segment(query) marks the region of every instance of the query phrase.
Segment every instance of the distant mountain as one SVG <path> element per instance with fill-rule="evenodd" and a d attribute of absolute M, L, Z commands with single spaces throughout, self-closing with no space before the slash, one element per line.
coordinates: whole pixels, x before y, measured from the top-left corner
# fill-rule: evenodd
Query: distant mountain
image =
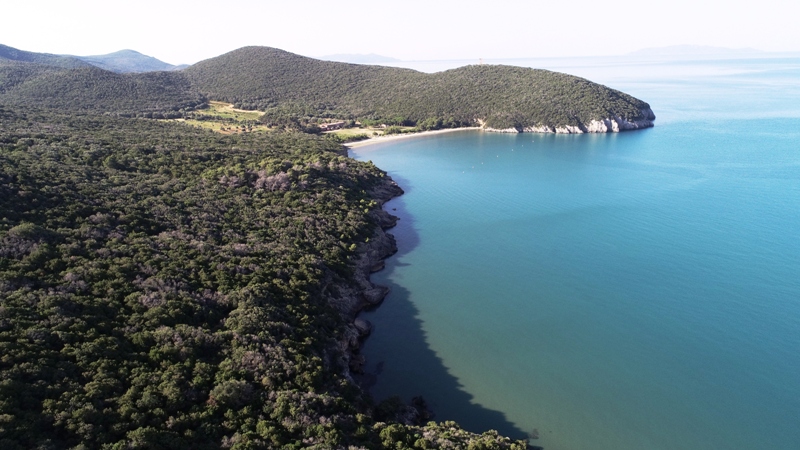
<path fill-rule="evenodd" d="M 763 55 L 765 52 L 756 49 L 748 48 L 740 48 L 736 49 L 730 48 L 709 46 L 687 45 L 677 45 L 673 46 L 659 47 L 641 49 L 627 54 L 633 56 L 669 56 L 673 57 L 677 56 L 688 57 L 704 57 L 715 56 L 720 57 L 743 56 L 752 56 Z"/>
<path fill-rule="evenodd" d="M 248 109 L 260 109 L 272 114 L 292 114 L 316 117 L 332 117 L 412 124 L 427 123 L 436 126 L 462 126 L 480 123 L 494 129 L 569 132 L 606 131 L 631 127 L 652 126 L 653 115 L 647 103 L 620 92 L 578 77 L 542 70 L 496 65 L 472 65 L 431 75 L 407 69 L 316 60 L 269 47 L 246 47 L 197 63 L 183 71 L 197 88 L 210 99 L 231 102 Z"/>
<path fill-rule="evenodd" d="M 159 71 L 166 71 L 175 70 L 177 66 L 172 65 L 150 56 L 145 55 L 133 50 L 123 50 L 104 55 L 84 56 L 77 56 L 76 58 L 100 68 L 119 73 L 137 73 Z"/>
<path fill-rule="evenodd" d="M 401 60 L 372 53 L 369 54 L 337 54 L 321 56 L 317 58 L 321 60 L 359 64 L 377 64 L 397 62 Z"/>
<path fill-rule="evenodd" d="M 90 66 L 90 64 L 75 57 L 66 55 L 58 55 L 25 51 L 4 45 L 0 44 L 0 61 L 5 60 L 41 64 L 64 68 L 77 68 Z"/>
<path fill-rule="evenodd" d="M 179 70 L 189 66 L 184 65 L 176 66 L 159 60 L 153 57 L 145 55 L 133 50 L 123 50 L 108 54 L 88 56 L 58 55 L 25 51 L 0 44 L 0 61 L 5 60 L 34 63 L 63 68 L 76 68 L 93 66 L 119 73 L 142 73 L 147 72 Z"/>

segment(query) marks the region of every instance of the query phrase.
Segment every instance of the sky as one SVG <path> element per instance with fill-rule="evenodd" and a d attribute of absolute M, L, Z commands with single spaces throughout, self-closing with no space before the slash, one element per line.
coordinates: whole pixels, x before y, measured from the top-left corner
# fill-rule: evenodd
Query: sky
<path fill-rule="evenodd" d="M 85 56 L 132 49 L 172 64 L 189 64 L 250 45 L 269 46 L 312 57 L 334 54 L 376 54 L 406 60 L 534 58 L 621 55 L 644 48 L 678 45 L 697 45 L 781 52 L 800 52 L 800 27 L 796 25 L 797 0 L 761 0 L 757 2 L 734 0 L 660 0 L 636 2 L 501 0 L 482 2 L 440 0 L 374 1 L 296 1 L 242 0 L 231 2 L 200 0 L 187 1 L 119 0 L 0 0 L 3 19 L 0 28 L 0 44 L 28 51 Z"/>

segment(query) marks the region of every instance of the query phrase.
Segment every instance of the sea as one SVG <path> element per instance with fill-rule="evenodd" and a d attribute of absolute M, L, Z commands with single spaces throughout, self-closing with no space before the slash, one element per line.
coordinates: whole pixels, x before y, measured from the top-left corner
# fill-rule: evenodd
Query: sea
<path fill-rule="evenodd" d="M 548 450 L 800 449 L 800 57 L 768 56 L 753 58 L 620 57 L 498 61 L 505 64 L 542 68 L 574 74 L 628 93 L 649 103 L 657 116 L 655 128 L 612 134 L 507 134 L 465 131 L 409 138 L 351 149 L 351 157 L 373 162 L 397 181 L 406 193 L 384 206 L 401 220 L 393 230 L 399 250 L 372 279 L 392 289 L 380 308 L 361 314 L 375 326 L 363 347 L 374 398 L 422 396 L 438 421 L 453 420 L 472 432 L 494 430 Z M 422 71 L 444 70 L 460 64 L 446 61 L 407 64 Z"/>

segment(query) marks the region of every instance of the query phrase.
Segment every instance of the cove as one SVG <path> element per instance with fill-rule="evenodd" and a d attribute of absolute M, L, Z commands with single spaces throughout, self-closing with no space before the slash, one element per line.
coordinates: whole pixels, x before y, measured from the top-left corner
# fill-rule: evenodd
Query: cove
<path fill-rule="evenodd" d="M 400 250 L 372 280 L 393 290 L 377 310 L 362 315 L 376 326 L 364 347 L 369 371 L 377 376 L 371 393 L 377 398 L 423 395 L 440 420 L 455 420 L 474 432 L 494 428 L 513 437 L 539 436 L 530 442 L 548 449 L 798 448 L 800 405 L 800 237 L 796 231 L 800 218 L 800 123 L 797 62 L 717 61 L 699 75 L 676 76 L 682 67 L 672 67 L 671 78 L 648 77 L 617 80 L 626 91 L 651 103 L 658 117 L 655 128 L 628 133 L 592 135 L 497 134 L 467 131 L 372 145 L 351 151 L 356 159 L 370 160 L 390 174 L 407 193 L 384 206 L 401 220 L 393 230 Z"/>

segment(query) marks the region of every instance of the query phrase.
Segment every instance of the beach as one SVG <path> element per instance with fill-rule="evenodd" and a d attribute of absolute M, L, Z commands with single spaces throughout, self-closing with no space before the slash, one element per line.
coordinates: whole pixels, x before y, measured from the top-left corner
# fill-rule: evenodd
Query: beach
<path fill-rule="evenodd" d="M 465 127 L 461 128 L 452 128 L 419 132 L 411 133 L 406 133 L 386 136 L 386 135 L 375 137 L 360 141 L 345 143 L 344 145 L 349 148 L 358 148 L 370 145 L 395 141 L 397 140 L 418 137 L 424 137 L 439 134 L 468 130 L 480 130 L 482 127 Z"/>

